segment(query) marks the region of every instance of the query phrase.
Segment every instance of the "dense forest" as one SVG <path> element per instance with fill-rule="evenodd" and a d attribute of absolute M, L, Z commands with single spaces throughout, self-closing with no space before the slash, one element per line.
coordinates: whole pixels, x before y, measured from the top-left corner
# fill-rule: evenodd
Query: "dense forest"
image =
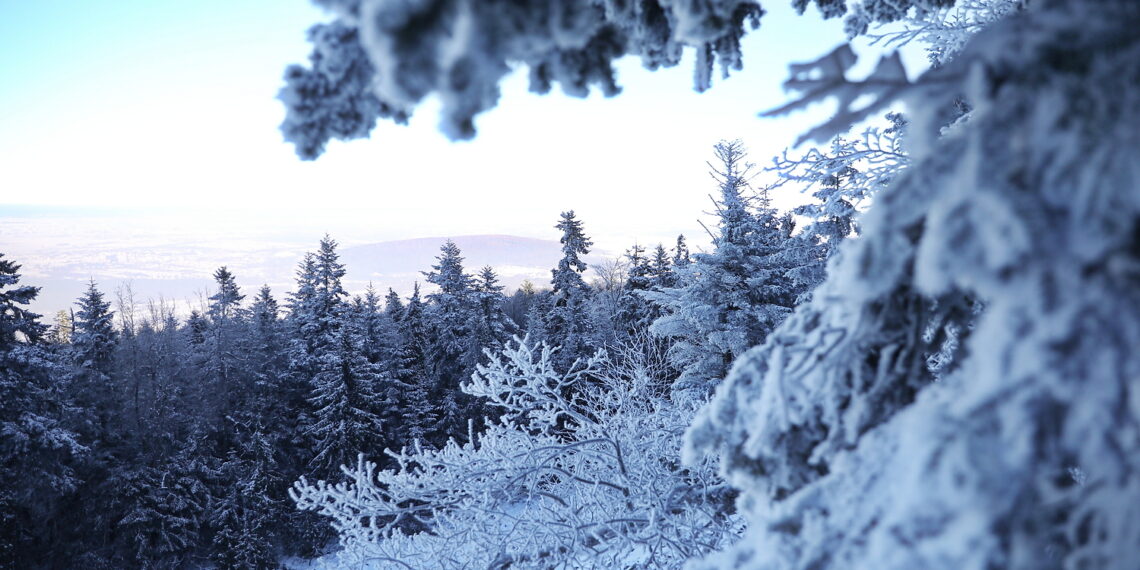
<path fill-rule="evenodd" d="M 504 293 L 492 268 L 470 269 L 450 241 L 424 266 L 425 291 L 347 294 L 335 241 L 328 236 L 299 265 L 293 292 L 243 292 L 225 266 L 204 309 L 181 319 L 168 305 L 108 295 L 92 282 L 70 319 L 48 328 L 24 308 L 36 294 L 12 260 L 0 259 L 0 530 L 0 561 L 11 567 L 272 567 L 317 558 L 334 566 L 389 568 L 1047 568 L 1135 568 L 1140 544 L 1140 386 L 1140 160 L 1140 4 L 1128 0 L 794 0 L 846 21 L 849 35 L 926 44 L 930 67 L 912 80 L 896 55 L 883 58 L 866 78 L 848 77 L 857 57 L 848 45 L 791 69 L 789 112 L 821 100 L 839 101 L 833 117 L 804 136 L 824 146 L 777 158 L 768 169 L 776 184 L 760 184 L 740 142 L 714 146 L 712 248 L 692 254 L 682 240 L 650 250 L 637 246 L 587 280 L 588 223 L 567 210 L 557 222 L 563 257 L 552 260 L 550 285 Z M 475 137 L 474 118 L 498 103 L 498 84 L 519 62 L 529 68 L 532 90 L 618 93 L 612 61 L 631 54 L 651 68 L 678 64 L 685 46 L 697 48 L 696 88 L 707 89 L 718 64 L 724 75 L 743 66 L 739 39 L 765 15 L 752 0 L 548 2 L 321 0 L 336 19 L 313 27 L 311 64 L 287 69 L 283 131 L 303 159 L 317 159 L 330 139 L 364 138 L 381 117 L 403 122 L 428 95 L 440 96 L 443 134 L 456 139 Z M 799 191 L 812 198 L 793 212 L 777 212 L 768 200 L 773 191 Z"/>
<path fill-rule="evenodd" d="M 553 497 L 558 474 L 599 482 L 612 449 L 596 449 L 604 439 L 646 478 L 639 493 L 686 484 L 669 505 L 636 504 L 636 516 L 664 515 L 694 499 L 716 529 L 697 532 L 712 545 L 727 542 L 739 524 L 726 510 L 727 490 L 708 466 L 695 472 L 678 464 L 653 465 L 679 450 L 679 433 L 736 357 L 763 339 L 818 282 L 835 240 L 854 229 L 849 202 L 841 218 L 824 214 L 800 232 L 791 214 L 780 215 L 748 182 L 754 173 L 739 141 L 715 146 L 713 250 L 691 255 L 682 235 L 670 248 L 633 246 L 587 283 L 584 257 L 592 246 L 583 223 L 569 210 L 557 222 L 564 257 L 552 261 L 550 289 L 526 285 L 507 296 L 491 266 L 469 272 L 459 247 L 447 240 L 424 276 L 426 295 L 417 286 L 409 297 L 372 288 L 353 297 L 344 290 L 336 241 L 327 236 L 298 264 L 295 289 L 278 301 L 267 285 L 247 296 L 228 267 L 218 268 L 206 306 L 180 319 L 170 303 L 136 300 L 122 287 L 112 299 L 93 281 L 68 316 L 49 328 L 24 309 L 38 288 L 19 283 L 19 265 L 3 259 L 5 396 L 6 474 L 4 553 L 18 567 L 271 567 L 287 557 L 315 558 L 336 543 L 329 520 L 308 511 L 328 508 L 309 481 L 340 480 L 342 465 L 358 467 L 416 481 L 384 484 L 388 510 L 370 508 L 382 528 L 422 534 L 461 512 L 482 526 L 500 524 L 488 512 L 534 493 Z M 445 464 L 481 471 L 505 449 L 536 455 L 496 467 L 515 471 L 490 504 L 440 507 L 438 493 L 472 501 L 495 485 L 475 474 L 443 473 Z M 612 493 L 593 490 L 597 496 L 560 498 L 585 503 L 607 517 Z M 688 544 L 654 556 L 677 564 L 702 548 Z M 451 552 L 458 566 L 476 564 L 481 554 Z M 693 541 L 681 527 L 658 540 Z M 480 456 L 429 467 L 451 454 Z M 616 420 L 655 423 L 658 434 L 648 425 L 609 425 Z M 575 503 L 576 517 L 589 518 Z"/>

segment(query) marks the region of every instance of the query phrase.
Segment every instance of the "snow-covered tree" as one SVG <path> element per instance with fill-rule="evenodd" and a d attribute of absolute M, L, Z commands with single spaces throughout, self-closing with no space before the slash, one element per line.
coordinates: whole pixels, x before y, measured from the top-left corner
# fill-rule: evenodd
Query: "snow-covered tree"
<path fill-rule="evenodd" d="M 655 288 L 668 287 L 675 285 L 676 277 L 673 271 L 673 260 L 664 246 L 665 245 L 659 243 L 655 249 L 649 263 L 650 267 L 650 286 Z M 680 245 L 683 246 L 683 238 L 679 236 Z"/>
<path fill-rule="evenodd" d="M 801 156 L 793 157 L 786 152 L 775 159 L 769 170 L 777 174 L 779 181 L 769 189 L 784 188 L 794 184 L 802 192 L 810 191 L 814 200 L 797 207 L 793 212 L 809 220 L 802 233 L 819 236 L 829 251 L 843 239 L 859 233 L 856 219 L 858 212 L 866 208 L 874 194 L 891 183 L 909 162 L 904 146 L 906 120 L 901 113 L 888 113 L 885 117 L 889 127 L 869 126 L 857 137 L 836 136 L 826 150 L 811 148 Z"/>
<path fill-rule="evenodd" d="M 542 341 L 561 348 L 555 357 L 555 367 L 566 371 L 575 360 L 587 357 L 591 349 L 589 345 L 590 328 L 585 308 L 591 291 L 582 276 L 588 265 L 578 256 L 588 254 L 593 244 L 583 231 L 582 222 L 575 217 L 574 210 L 562 212 L 560 221 L 555 227 L 562 232 L 560 239 L 563 255 L 556 268 L 552 270 L 552 286 L 551 305 L 543 315 Z"/>
<path fill-rule="evenodd" d="M 440 411 L 437 402 L 433 402 L 430 397 L 433 387 L 428 367 L 429 335 L 426 320 L 426 308 L 421 298 L 419 284 L 415 283 L 409 302 L 404 306 L 397 322 L 400 342 L 396 358 L 396 369 L 394 379 L 402 389 L 402 396 L 398 407 L 401 415 L 399 422 L 404 436 L 402 441 L 396 442 L 400 446 L 409 445 L 417 441 L 426 442 L 446 441 L 439 434 Z"/>
<path fill-rule="evenodd" d="M 350 462 L 357 454 L 378 455 L 383 446 L 381 439 L 384 427 L 378 412 L 384 403 L 379 401 L 378 390 L 386 379 L 379 365 L 368 362 L 360 345 L 360 338 L 351 327 L 344 326 L 338 331 L 337 344 L 319 355 L 317 372 L 311 381 L 313 386 L 312 402 L 314 409 L 314 423 L 306 428 L 315 441 L 315 453 L 311 463 L 322 473 L 332 473 L 340 465 Z"/>
<path fill-rule="evenodd" d="M 349 319 L 360 338 L 361 347 L 369 361 L 374 364 L 380 364 L 390 358 L 391 348 L 384 316 L 381 304 L 382 300 L 373 285 L 369 283 L 364 295 L 354 297 L 349 312 Z"/>
<path fill-rule="evenodd" d="M 62 370 L 52 361 L 43 340 L 48 328 L 37 321 L 39 316 L 25 308 L 38 294 L 39 288 L 20 284 L 20 266 L 0 255 L 0 479 L 4 482 L 0 487 L 0 565 L 14 567 L 33 567 L 46 558 L 43 550 L 48 547 L 49 530 L 62 498 L 74 491 L 79 483 L 74 472 L 74 459 L 88 451 L 62 422 L 66 406 L 53 379 L 62 376 Z"/>
<path fill-rule="evenodd" d="M 453 140 L 475 136 L 474 116 L 495 106 L 499 99 L 499 84 L 518 63 L 528 68 L 531 90 L 546 94 L 556 81 L 568 95 L 585 97 L 594 85 L 608 96 L 619 93 L 613 62 L 627 55 L 638 57 L 649 70 L 679 64 L 684 47 L 692 47 L 696 55 L 695 89 L 702 91 L 710 87 L 714 66 L 724 75 L 742 68 L 741 41 L 748 27 L 757 28 L 764 10 L 753 0 L 664 1 L 569 0 L 529 3 L 476 0 L 413 3 L 378 0 L 316 0 L 336 13 L 335 21 L 314 26 L 307 35 L 314 46 L 309 68 L 295 65 L 288 68 L 280 97 L 288 110 L 282 129 L 303 159 L 319 157 L 330 138 L 351 139 L 367 137 L 380 117 L 405 123 L 417 104 L 434 93 L 442 103 L 441 130 Z M 813 1 L 825 17 L 848 15 L 847 29 L 853 34 L 864 32 L 871 23 L 896 21 L 907 17 L 911 10 L 928 11 L 954 4 L 949 0 L 791 0 L 801 13 Z"/>
<path fill-rule="evenodd" d="M 209 297 L 209 308 L 206 315 L 216 323 L 225 320 L 237 318 L 241 302 L 245 297 L 236 283 L 236 277 L 223 265 L 212 275 L 217 285 L 217 291 Z"/>
<path fill-rule="evenodd" d="M 199 385 L 199 401 L 206 411 L 203 418 L 215 430 L 227 432 L 222 426 L 222 419 L 234 409 L 237 399 L 252 388 L 253 373 L 249 368 L 249 353 L 246 314 L 239 305 L 246 298 L 240 291 L 233 273 L 223 265 L 213 275 L 218 290 L 208 298 L 209 302 L 205 313 L 208 321 L 205 337 L 199 348 L 200 364 L 197 371 L 203 376 Z"/>
<path fill-rule="evenodd" d="M 714 235 L 714 252 L 695 255 L 693 262 L 678 269 L 680 280 L 678 286 L 660 291 L 642 291 L 642 295 L 662 306 L 667 313 L 652 324 L 653 334 L 676 341 L 670 350 L 675 366 L 683 371 L 674 383 L 674 390 L 698 398 L 704 398 L 726 374 L 733 360 L 762 341 L 791 311 L 799 292 L 788 274 L 795 266 L 784 249 L 790 239 L 789 222 L 767 206 L 767 200 L 753 196 L 749 182 L 751 166 L 741 141 L 719 142 L 714 148 L 718 165 L 711 169 L 721 191 L 715 200 L 717 223 Z"/>
<path fill-rule="evenodd" d="M 1136 241 L 1140 204 L 1135 189 L 1140 121 L 1140 6 L 1130 1 L 1040 0 L 981 30 L 949 60 L 910 84 L 884 70 L 863 84 L 845 79 L 835 56 L 797 68 L 797 85 L 818 87 L 809 100 L 838 91 L 844 117 L 873 113 L 902 93 L 909 111 L 910 166 L 879 196 L 862 220 L 862 237 L 846 242 L 814 300 L 741 360 L 688 433 L 690 451 L 714 450 L 723 456 L 723 468 L 742 494 L 739 502 L 750 521 L 749 536 L 709 565 L 746 568 L 1132 568 L 1140 538 L 1140 483 L 1136 378 L 1140 377 L 1140 306 Z M 935 377 L 926 359 L 940 348 L 926 334 L 970 298 L 982 299 L 985 312 L 949 318 L 964 334 L 950 371 Z M 876 106 L 851 108 L 854 95 L 869 92 Z"/>
<path fill-rule="evenodd" d="M 116 388 L 111 379 L 118 335 L 114 327 L 114 312 L 110 310 L 110 302 L 106 300 L 94 281 L 90 281 L 87 289 L 77 302 L 79 310 L 75 312 L 71 341 L 67 355 L 74 368 L 69 376 L 69 390 L 71 397 L 79 407 L 90 413 L 95 424 L 89 428 L 101 432 L 116 408 Z"/>
<path fill-rule="evenodd" d="M 678 235 L 677 241 L 675 246 L 673 249 L 673 265 L 679 267 L 687 265 L 691 262 L 691 254 L 686 242 L 684 235 Z"/>
<path fill-rule="evenodd" d="M 330 516 L 344 548 L 339 559 L 342 564 L 374 563 L 411 568 L 464 568 L 477 567 L 676 568 L 688 558 L 719 549 L 733 540 L 740 530 L 737 519 L 725 509 L 728 495 L 708 463 L 684 469 L 676 458 L 681 433 L 693 409 L 680 407 L 653 393 L 644 374 L 634 369 L 614 375 L 603 353 L 563 374 L 554 369 L 552 349 L 544 344 L 534 349 L 520 339 L 489 360 L 463 389 L 503 410 L 502 418 L 465 445 L 452 441 L 438 451 L 415 448 L 390 453 L 397 465 L 386 471 L 365 460 L 343 469 L 349 480 L 334 484 L 301 480 L 292 493 L 299 506 Z M 569 402 L 562 396 L 571 385 L 579 401 Z M 409 534 L 400 530 L 413 525 L 426 530 Z"/>
<path fill-rule="evenodd" d="M 378 452 L 382 426 L 378 412 L 380 405 L 376 391 L 385 377 L 380 365 L 370 362 L 366 357 L 359 328 L 352 326 L 350 307 L 341 281 L 346 271 L 336 251 L 337 243 L 326 235 L 321 241 L 318 252 L 306 256 L 298 273 L 298 289 L 294 295 L 291 316 L 296 331 L 292 353 L 292 367 L 295 373 L 309 384 L 309 415 L 301 419 L 301 429 L 311 440 L 313 447 L 309 465 L 319 473 L 329 473 L 359 453 L 374 454 Z"/>
<path fill-rule="evenodd" d="M 498 352 L 517 331 L 517 327 L 506 314 L 503 307 L 505 300 L 503 293 L 503 286 L 499 284 L 498 276 L 491 266 L 484 266 L 476 277 L 473 287 L 473 301 L 475 310 L 469 327 L 472 332 L 470 344 L 467 355 L 477 357 L 467 363 L 472 367 L 483 362 L 484 351 Z"/>
<path fill-rule="evenodd" d="M 447 240 L 442 246 L 432 271 L 424 273 L 427 281 L 439 287 L 439 291 L 426 295 L 429 302 L 427 316 L 430 344 L 426 354 L 433 385 L 429 396 L 438 405 L 440 438 L 435 442 L 441 444 L 449 437 L 460 437 L 467 432 L 467 421 L 480 418 L 482 414 L 475 402 L 459 392 L 459 386 L 473 371 L 482 349 L 473 345 L 473 326 L 477 313 L 474 295 L 474 279 L 464 270 L 462 253 L 453 241 Z"/>

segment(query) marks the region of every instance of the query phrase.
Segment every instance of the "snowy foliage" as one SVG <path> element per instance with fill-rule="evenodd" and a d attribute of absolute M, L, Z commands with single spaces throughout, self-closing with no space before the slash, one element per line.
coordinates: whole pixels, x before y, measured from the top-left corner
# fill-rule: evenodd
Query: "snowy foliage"
<path fill-rule="evenodd" d="M 672 386 L 679 396 L 702 401 L 726 374 L 733 360 L 762 341 L 790 312 L 803 288 L 798 286 L 791 273 L 804 261 L 793 257 L 789 245 L 798 241 L 791 236 L 791 222 L 768 207 L 765 199 L 753 195 L 749 181 L 752 166 L 740 141 L 720 142 L 714 148 L 718 163 L 710 166 L 720 192 L 714 202 L 718 221 L 714 234 L 714 252 L 693 255 L 693 262 L 676 269 L 680 280 L 677 286 L 655 291 L 644 291 L 640 294 L 663 307 L 666 314 L 653 322 L 650 332 L 673 341 L 670 352 L 674 365 L 682 371 Z M 806 260 L 820 266 L 822 259 Z"/>
<path fill-rule="evenodd" d="M 731 70 L 742 69 L 741 41 L 748 28 L 757 29 L 764 11 L 755 0 L 644 0 L 563 0 L 521 3 L 498 0 L 450 0 L 438 2 L 409 2 L 386 0 L 315 0 L 335 14 L 334 22 L 313 26 L 308 35 L 314 46 L 309 67 L 289 66 L 280 97 L 288 111 L 281 129 L 303 159 L 316 159 L 331 138 L 348 139 L 367 137 L 379 117 L 403 123 L 428 95 L 436 94 L 443 104 L 440 128 L 452 140 L 475 137 L 474 117 L 498 104 L 500 82 L 516 66 L 526 66 L 532 92 L 547 93 L 555 82 L 569 95 L 583 97 L 595 86 L 610 97 L 620 92 L 614 68 L 615 59 L 634 55 L 649 69 L 678 65 L 685 47 L 696 50 L 694 85 L 699 92 L 710 88 L 715 68 L 726 78 Z M 847 14 L 846 28 L 851 35 L 863 34 L 869 24 L 891 22 L 952 6 L 952 0 L 790 0 L 801 13 L 813 1 L 827 18 Z"/>
<path fill-rule="evenodd" d="M 413 448 L 391 453 L 399 467 L 384 471 L 366 460 L 344 470 L 348 480 L 339 484 L 299 482 L 292 494 L 302 508 L 317 510 L 333 519 L 345 551 L 338 557 L 341 564 L 373 563 L 381 567 L 444 568 L 494 567 L 675 568 L 688 558 L 721 548 L 736 538 L 740 526 L 727 507 L 726 489 L 713 473 L 711 461 L 685 469 L 676 458 L 681 435 L 692 410 L 676 406 L 648 391 L 644 375 L 630 370 L 619 378 L 607 373 L 607 360 L 602 354 L 562 375 L 552 367 L 552 349 L 517 340 L 483 366 L 463 390 L 502 409 L 502 419 L 464 445 L 453 441 L 437 451 Z M 565 388 L 574 386 L 575 402 L 564 399 Z M 405 534 L 407 528 L 424 530 Z"/>
<path fill-rule="evenodd" d="M 593 243 L 584 233 L 582 221 L 577 219 L 573 210 L 562 213 L 559 223 L 555 227 L 562 232 L 560 239 L 563 255 L 556 268 L 552 270 L 552 280 L 553 290 L 542 322 L 541 341 L 560 348 L 559 352 L 555 357 L 555 368 L 564 371 L 575 361 L 588 357 L 593 348 L 590 343 L 591 329 L 585 308 L 592 291 L 581 276 L 588 266 L 579 256 L 588 254 Z"/>
<path fill-rule="evenodd" d="M 878 198 L 863 220 L 864 235 L 847 243 L 815 298 L 741 360 L 688 432 L 689 457 L 716 450 L 729 481 L 743 493 L 737 503 L 750 521 L 749 535 L 730 551 L 708 560 L 718 567 L 755 568 L 1132 568 L 1140 533 L 1140 480 L 1135 450 L 1140 446 L 1140 406 L 1135 381 L 1140 375 L 1140 306 L 1136 241 L 1140 204 L 1135 189 L 1140 121 L 1140 44 L 1134 31 L 1140 20 L 1140 6 L 1130 1 L 1042 0 L 988 27 L 967 43 L 955 58 L 902 89 L 910 110 L 911 165 Z M 942 346 L 927 335 L 947 322 L 962 334 L 952 367 L 935 381 L 926 359 Z M 975 296 L 986 306 L 979 316 L 972 311 Z"/>
<path fill-rule="evenodd" d="M 0 563 L 16 567 L 34 565 L 45 545 L 43 541 L 58 509 L 58 503 L 81 483 L 75 472 L 75 459 L 88 451 L 63 422 L 67 408 L 52 379 L 61 375 L 41 341 L 47 327 L 37 322 L 38 316 L 25 308 L 38 294 L 38 288 L 19 284 L 21 267 L 0 255 L 0 481 Z"/>
<path fill-rule="evenodd" d="M 934 68 L 949 62 L 961 51 L 971 37 L 987 26 L 1004 18 L 1023 8 L 1028 0 L 958 0 L 954 5 L 936 10 L 927 10 L 908 15 L 903 21 L 902 29 L 867 35 L 874 40 L 889 46 L 900 47 L 916 40 L 926 45 L 929 62 Z"/>
<path fill-rule="evenodd" d="M 840 239 L 859 233 L 855 218 L 870 202 L 870 198 L 881 189 L 889 185 L 909 161 L 903 146 L 906 120 L 898 113 L 887 113 L 886 119 L 891 125 L 887 127 L 868 127 L 858 137 L 848 138 L 839 136 L 832 140 L 829 149 L 823 150 L 814 147 L 798 157 L 790 156 L 786 150 L 768 169 L 778 175 L 778 181 L 768 188 L 768 192 L 789 186 L 797 186 L 801 192 L 809 191 L 816 200 L 797 207 L 793 212 L 808 219 L 808 225 L 801 229 L 803 233 L 820 237 L 830 246 L 838 245 Z"/>

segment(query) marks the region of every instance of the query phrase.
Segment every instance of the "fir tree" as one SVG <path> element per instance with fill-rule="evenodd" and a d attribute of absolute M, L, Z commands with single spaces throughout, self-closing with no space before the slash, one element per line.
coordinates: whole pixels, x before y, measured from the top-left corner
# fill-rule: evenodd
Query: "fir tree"
<path fill-rule="evenodd" d="M 393 289 L 389 288 L 385 298 L 385 305 L 384 312 L 392 321 L 397 323 L 402 320 L 404 312 L 404 306 L 398 294 Z"/>
<path fill-rule="evenodd" d="M 663 245 L 659 243 L 655 250 L 649 263 L 650 269 L 649 274 L 651 288 L 673 287 L 676 281 L 676 277 L 673 271 L 673 266 L 674 262 Z"/>
<path fill-rule="evenodd" d="M 436 443 L 443 439 L 439 435 L 439 411 L 437 402 L 431 401 L 432 384 L 428 370 L 428 355 L 429 345 L 424 303 L 421 299 L 419 286 L 416 282 L 413 292 L 397 323 L 400 341 L 397 359 L 399 366 L 395 379 L 403 391 L 398 406 L 404 439 L 400 444 L 406 445 L 416 441 Z"/>
<path fill-rule="evenodd" d="M 114 361 L 115 346 L 118 336 L 114 328 L 114 312 L 110 310 L 110 302 L 104 300 L 104 295 L 97 287 L 94 281 L 90 281 L 86 292 L 77 301 L 79 309 L 75 314 L 73 324 L 74 330 L 71 336 L 71 352 L 73 361 L 80 367 L 102 375 L 109 375 Z"/>
<path fill-rule="evenodd" d="M 683 371 L 673 386 L 675 390 L 703 400 L 726 374 L 733 360 L 749 348 L 762 342 L 768 333 L 790 313 L 799 293 L 788 275 L 794 266 L 783 250 L 790 236 L 789 224 L 768 206 L 767 196 L 749 196 L 751 169 L 742 142 L 719 142 L 714 148 L 718 165 L 712 168 L 712 176 L 718 182 L 720 193 L 715 200 L 717 222 L 713 253 L 695 255 L 695 262 L 678 269 L 682 280 L 678 287 L 643 294 L 667 309 L 668 314 L 654 321 L 651 330 L 657 335 L 672 338 L 677 342 L 671 350 L 673 363 Z"/>
<path fill-rule="evenodd" d="M 98 289 L 94 281 L 90 281 L 87 290 L 77 301 L 79 309 L 75 314 L 71 344 L 67 353 L 72 364 L 69 386 L 72 398 L 79 407 L 92 412 L 95 425 L 89 427 L 88 434 L 102 433 L 106 429 L 110 415 L 115 412 L 116 388 L 111 379 L 118 336 L 113 324 L 114 314 L 110 309 L 110 304 Z"/>
<path fill-rule="evenodd" d="M 691 260 L 691 256 L 683 234 L 678 236 L 673 252 L 673 266 L 681 267 L 689 264 Z"/>
<path fill-rule="evenodd" d="M 209 299 L 206 315 L 209 319 L 207 336 L 200 349 L 205 363 L 201 368 L 204 378 L 200 385 L 205 390 L 200 394 L 202 404 L 208 408 L 204 419 L 210 423 L 210 429 L 227 432 L 222 421 L 236 406 L 235 400 L 252 389 L 252 374 L 248 368 L 249 348 L 246 344 L 247 337 L 245 314 L 239 305 L 245 297 L 240 291 L 233 274 L 224 265 L 213 274 L 218 289 Z"/>
<path fill-rule="evenodd" d="M 86 452 L 74 433 L 64 427 L 62 418 L 67 408 L 52 380 L 61 373 L 43 344 L 47 327 L 36 320 L 40 317 L 25 307 L 37 297 L 39 288 L 19 285 L 19 265 L 0 256 L 0 435 L 0 478 L 4 483 L 0 488 L 0 565 L 21 568 L 35 567 L 51 556 L 49 534 L 60 500 L 75 489 L 79 482 L 74 475 L 73 464 L 75 458 Z"/>
<path fill-rule="evenodd" d="M 585 306 L 589 296 L 589 288 L 582 276 L 588 265 L 578 256 L 588 254 L 593 242 L 583 232 L 582 223 L 571 210 L 561 214 L 561 219 L 555 227 L 563 233 L 560 239 L 563 255 L 556 268 L 552 270 L 552 306 L 545 315 L 543 326 L 543 340 L 553 346 L 560 347 L 554 358 L 556 370 L 567 371 L 575 360 L 588 356 L 591 351 L 588 340 L 590 332 Z"/>
<path fill-rule="evenodd" d="M 313 387 L 312 400 L 315 422 L 306 429 L 315 442 L 314 456 L 310 463 L 322 474 L 334 473 L 342 465 L 351 465 L 359 453 L 369 456 L 378 456 L 383 448 L 379 439 L 383 429 L 381 419 L 376 410 L 380 407 L 376 392 L 377 387 L 384 378 L 379 366 L 368 362 L 360 345 L 360 338 L 351 327 L 340 327 L 336 345 L 319 356 L 319 368 L 312 381 Z"/>
<path fill-rule="evenodd" d="M 439 291 L 426 296 L 430 302 L 429 321 L 431 344 L 428 361 L 434 385 L 430 396 L 440 405 L 441 427 L 446 436 L 462 437 L 467 431 L 467 422 L 480 416 L 479 411 L 472 408 L 476 401 L 460 392 L 459 385 L 469 377 L 482 352 L 472 345 L 472 326 L 475 315 L 473 280 L 464 270 L 461 252 L 454 242 L 448 240 L 442 246 L 432 271 L 424 273 L 428 282 L 439 287 Z"/>
<path fill-rule="evenodd" d="M 216 292 L 208 298 L 210 302 L 207 316 L 216 323 L 237 318 L 240 304 L 245 297 L 240 291 L 234 275 L 223 265 L 213 275 L 218 288 Z"/>

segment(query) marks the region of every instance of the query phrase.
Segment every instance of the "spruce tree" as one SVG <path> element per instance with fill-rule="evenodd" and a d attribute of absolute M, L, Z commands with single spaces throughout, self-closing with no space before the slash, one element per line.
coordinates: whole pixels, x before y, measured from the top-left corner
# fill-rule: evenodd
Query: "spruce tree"
<path fill-rule="evenodd" d="M 679 267 L 687 265 L 691 262 L 691 255 L 683 234 L 678 236 L 673 252 L 673 265 Z"/>
<path fill-rule="evenodd" d="M 384 377 L 379 365 L 369 363 L 360 344 L 360 337 L 352 327 L 344 326 L 339 328 L 336 344 L 330 350 L 319 355 L 319 368 L 312 380 L 313 389 L 311 400 L 314 410 L 315 423 L 306 428 L 315 441 L 315 454 L 310 463 L 322 474 L 332 474 L 342 465 L 352 465 L 360 453 L 373 457 L 379 456 L 382 449 L 380 437 L 384 428 L 377 412 L 379 405 L 376 390 Z"/>
<path fill-rule="evenodd" d="M 0 497 L 0 565 L 21 568 L 35 567 L 50 556 L 50 531 L 61 499 L 75 490 L 79 482 L 73 473 L 73 461 L 86 452 L 74 432 L 65 428 L 62 419 L 66 411 L 65 403 L 52 379 L 61 373 L 43 343 L 48 328 L 38 321 L 39 316 L 25 307 L 37 297 L 39 287 L 18 286 L 20 266 L 0 256 L 0 435 Z"/>
<path fill-rule="evenodd" d="M 768 333 L 790 313 L 799 293 L 788 273 L 795 267 L 783 249 L 791 236 L 788 222 L 769 207 L 766 195 L 752 196 L 749 181 L 752 166 L 740 141 L 722 142 L 713 147 L 718 166 L 710 166 L 720 194 L 715 200 L 717 223 L 712 254 L 695 254 L 693 263 L 678 269 L 682 281 L 677 287 L 643 294 L 667 309 L 668 314 L 656 320 L 650 329 L 656 334 L 677 341 L 671 350 L 672 362 L 683 371 L 672 387 L 675 391 L 699 399 L 704 399 L 726 374 L 733 360 L 749 348 L 762 342 Z"/>
<path fill-rule="evenodd" d="M 441 427 L 447 436 L 461 437 L 467 433 L 467 420 L 479 418 L 479 411 L 473 408 L 475 401 L 459 391 L 459 385 L 471 375 L 480 353 L 472 344 L 472 325 L 475 314 L 473 280 L 465 271 L 460 250 L 450 239 L 442 245 L 432 271 L 424 273 L 427 281 L 439 287 L 439 291 L 426 296 L 430 302 L 428 315 L 431 343 L 428 361 L 434 385 L 430 397 L 440 405 Z"/>
<path fill-rule="evenodd" d="M 590 295 L 590 291 L 582 276 L 588 265 L 578 256 L 588 254 L 593 242 L 583 233 L 582 223 L 571 210 L 562 213 L 560 222 L 554 227 L 562 232 L 560 239 L 563 255 L 556 268 L 552 270 L 552 305 L 544 317 L 543 328 L 543 340 L 553 346 L 560 347 L 554 358 L 556 370 L 565 371 L 578 359 L 588 356 L 592 349 L 588 341 L 590 329 L 585 307 Z"/>
<path fill-rule="evenodd" d="M 298 290 L 294 297 L 292 317 L 297 335 L 293 350 L 294 371 L 307 381 L 309 388 L 309 416 L 302 419 L 302 430 L 310 439 L 313 449 L 309 465 L 319 473 L 326 474 L 334 472 L 340 465 L 354 462 L 358 453 L 376 454 L 375 438 L 380 429 L 375 390 L 381 374 L 379 367 L 365 358 L 361 337 L 349 321 L 350 314 L 342 279 L 346 271 L 336 251 L 337 243 L 326 235 L 321 241 L 317 252 L 306 257 L 298 276 Z"/>
<path fill-rule="evenodd" d="M 208 318 L 208 331 L 201 347 L 204 364 L 200 371 L 205 376 L 200 386 L 204 389 L 200 395 L 202 404 L 207 411 L 205 420 L 211 423 L 209 429 L 225 433 L 230 431 L 222 419 L 229 415 L 237 404 L 236 400 L 251 391 L 253 378 L 248 366 L 249 351 L 246 315 L 239 305 L 245 297 L 240 291 L 233 274 L 224 265 L 213 274 L 218 290 L 210 296 L 206 314 Z"/>
<path fill-rule="evenodd" d="M 399 367 L 395 378 L 403 391 L 398 406 L 401 416 L 400 421 L 403 428 L 403 440 L 398 444 L 409 445 L 416 441 L 432 444 L 442 444 L 446 439 L 440 433 L 439 419 L 440 415 L 439 404 L 431 399 L 433 385 L 428 369 L 429 340 L 425 313 L 426 309 L 420 295 L 419 283 L 415 283 L 412 294 L 397 323 L 400 342 L 397 360 Z"/>
<path fill-rule="evenodd" d="M 114 328 L 114 313 L 110 309 L 110 303 L 92 280 L 84 294 L 77 301 L 79 310 L 75 314 L 70 346 L 67 354 L 72 364 L 70 379 L 71 396 L 79 407 L 92 411 L 96 425 L 89 427 L 98 432 L 104 431 L 116 405 L 115 387 L 111 378 L 118 335 Z"/>
<path fill-rule="evenodd" d="M 649 275 L 651 288 L 671 287 L 675 285 L 676 277 L 673 271 L 673 266 L 674 262 L 663 245 L 659 243 L 654 252 L 649 263 L 650 269 Z"/>
<path fill-rule="evenodd" d="M 474 365 L 484 363 L 484 351 L 498 352 L 516 331 L 516 327 L 503 309 L 505 298 L 502 292 L 503 286 L 499 284 L 497 275 L 491 266 L 485 266 L 480 271 L 475 281 L 473 292 L 474 311 L 471 320 L 471 347 L 468 351 L 469 359 L 468 365 L 474 370 Z"/>

